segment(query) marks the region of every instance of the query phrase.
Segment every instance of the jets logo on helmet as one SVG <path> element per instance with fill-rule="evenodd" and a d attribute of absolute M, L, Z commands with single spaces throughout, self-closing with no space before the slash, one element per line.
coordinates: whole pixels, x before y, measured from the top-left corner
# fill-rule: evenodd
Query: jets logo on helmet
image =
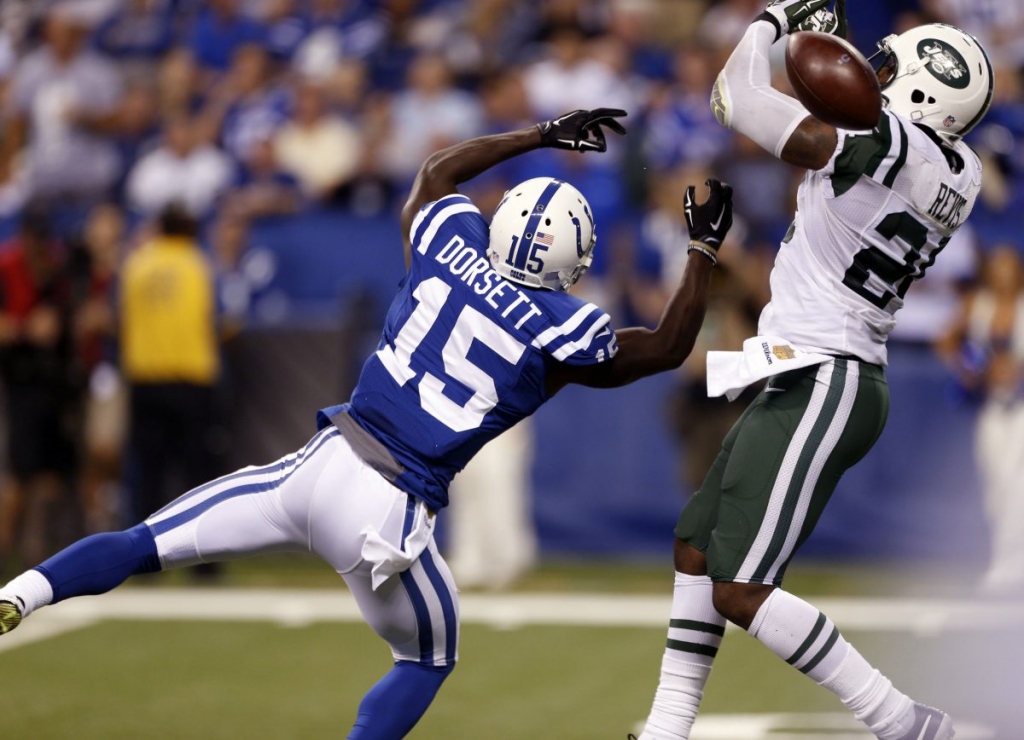
<path fill-rule="evenodd" d="M 970 73 L 963 58 L 955 49 L 945 46 L 939 41 L 935 39 L 927 39 L 920 42 L 918 46 L 918 52 L 922 60 L 927 60 L 927 68 L 937 79 L 957 89 L 965 89 L 970 83 Z"/>
<path fill-rule="evenodd" d="M 496 210 L 490 228 L 488 257 L 495 271 L 509 280 L 529 287 L 566 291 L 586 272 L 592 261 L 592 253 L 596 240 L 594 221 L 588 204 L 580 192 L 570 184 L 553 178 L 535 178 L 521 183 L 508 191 Z"/>
<path fill-rule="evenodd" d="M 958 140 L 978 124 L 990 107 L 993 93 L 993 76 L 991 64 L 985 51 L 975 38 L 955 27 L 945 24 L 927 24 L 884 39 L 878 44 L 882 58 L 878 73 L 884 99 L 889 110 L 930 128 L 949 142 Z"/>

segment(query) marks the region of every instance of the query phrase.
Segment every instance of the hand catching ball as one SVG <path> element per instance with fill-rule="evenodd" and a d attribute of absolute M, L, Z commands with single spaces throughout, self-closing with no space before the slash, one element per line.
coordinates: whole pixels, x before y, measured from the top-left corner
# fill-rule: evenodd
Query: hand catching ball
<path fill-rule="evenodd" d="M 785 58 L 788 77 L 797 97 L 810 113 L 820 120 L 837 128 L 849 130 L 870 130 L 877 126 L 881 117 L 882 101 L 880 88 L 875 72 L 861 53 L 848 42 L 835 36 L 819 32 L 803 31 L 791 35 L 787 42 Z"/>

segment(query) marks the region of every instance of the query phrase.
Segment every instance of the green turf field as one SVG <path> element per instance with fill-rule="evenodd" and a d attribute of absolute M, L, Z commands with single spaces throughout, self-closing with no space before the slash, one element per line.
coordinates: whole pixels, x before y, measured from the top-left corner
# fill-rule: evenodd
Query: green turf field
<path fill-rule="evenodd" d="M 344 737 L 362 693 L 389 667 L 389 650 L 363 624 L 348 622 L 314 623 L 295 628 L 260 622 L 150 621 L 106 620 L 0 653 L 5 689 L 0 695 L 0 737 L 35 739 L 313 738 Z M 571 625 L 530 625 L 507 629 L 472 622 L 463 627 L 459 666 L 412 737 L 420 740 L 472 738 L 586 740 L 624 738 L 646 714 L 655 684 L 665 634 L 661 627 L 586 627 Z M 1019 683 L 1008 679 L 1023 652 L 1008 640 L 1017 630 L 960 627 L 928 634 L 875 628 L 843 631 L 898 684 L 957 713 L 967 724 L 964 739 L 1022 740 L 1024 735 L 1012 728 L 1024 726 Z M 871 737 L 845 728 L 839 702 L 776 659 L 747 635 L 733 630 L 725 640 L 705 702 L 709 740 L 744 740 L 757 737 L 844 740 Z M 555 591 L 558 582 L 587 583 L 594 592 L 617 578 L 588 569 L 555 569 L 533 576 L 531 592 Z M 722 722 L 747 713 L 791 713 L 795 716 L 778 720 L 775 733 L 723 728 Z M 625 568 L 620 575 L 633 585 L 660 580 L 656 573 Z M 852 591 L 864 580 L 853 569 L 826 582 L 845 581 Z M 819 582 L 813 568 L 801 576 L 810 587 Z M 146 588 L 131 589 L 145 598 Z"/>

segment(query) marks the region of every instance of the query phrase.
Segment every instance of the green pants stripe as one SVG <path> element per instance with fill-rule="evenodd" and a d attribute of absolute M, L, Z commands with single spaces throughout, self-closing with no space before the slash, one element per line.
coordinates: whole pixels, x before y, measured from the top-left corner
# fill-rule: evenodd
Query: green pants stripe
<path fill-rule="evenodd" d="M 816 385 L 806 412 L 789 446 L 769 502 L 768 515 L 763 523 L 750 553 L 739 570 L 738 579 L 759 583 L 771 582 L 781 565 L 780 559 L 791 553 L 810 504 L 810 500 L 824 464 L 847 421 L 857 390 L 858 364 L 841 359 L 819 366 Z M 825 438 L 831 430 L 829 442 Z"/>
<path fill-rule="evenodd" d="M 690 500 L 679 519 L 675 535 L 708 555 L 708 572 L 714 581 L 780 584 L 793 554 L 811 533 L 843 472 L 864 456 L 881 433 L 888 413 L 888 390 L 882 368 L 865 363 L 839 358 L 822 364 L 773 377 L 723 441 L 723 447 L 700 489 Z"/>

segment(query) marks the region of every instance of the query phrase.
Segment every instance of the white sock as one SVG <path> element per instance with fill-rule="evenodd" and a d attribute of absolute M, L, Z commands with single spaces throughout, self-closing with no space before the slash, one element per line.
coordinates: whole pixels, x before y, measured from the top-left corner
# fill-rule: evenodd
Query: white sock
<path fill-rule="evenodd" d="M 670 625 L 666 650 L 663 658 L 659 683 L 649 718 L 639 740 L 687 740 L 696 717 L 713 661 L 724 634 L 725 620 L 714 608 L 712 601 L 712 582 L 707 576 L 697 577 L 676 573 Z"/>
<path fill-rule="evenodd" d="M 895 740 L 905 735 L 913 725 L 914 717 L 913 701 L 897 690 L 887 678 L 874 668 L 844 639 L 835 625 L 813 606 L 781 589 L 776 589 L 760 609 L 748 631 L 777 655 L 838 696 L 843 703 L 882 740 Z"/>
<path fill-rule="evenodd" d="M 0 600 L 11 601 L 20 607 L 23 619 L 38 608 L 50 604 L 53 598 L 52 588 L 48 580 L 39 572 L 35 570 L 29 570 L 13 579 L 0 590 Z"/>

